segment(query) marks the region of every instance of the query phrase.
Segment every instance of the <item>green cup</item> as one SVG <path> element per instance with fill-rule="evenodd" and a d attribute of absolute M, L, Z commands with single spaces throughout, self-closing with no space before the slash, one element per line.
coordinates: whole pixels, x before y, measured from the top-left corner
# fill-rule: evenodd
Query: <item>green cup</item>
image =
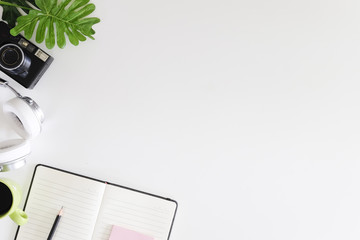
<path fill-rule="evenodd" d="M 28 220 L 28 217 L 26 213 L 20 209 L 18 207 L 20 203 L 22 195 L 20 187 L 14 182 L 8 179 L 0 179 L 0 219 L 5 218 L 3 217 L 9 216 L 16 224 L 21 225 L 25 224 Z"/>

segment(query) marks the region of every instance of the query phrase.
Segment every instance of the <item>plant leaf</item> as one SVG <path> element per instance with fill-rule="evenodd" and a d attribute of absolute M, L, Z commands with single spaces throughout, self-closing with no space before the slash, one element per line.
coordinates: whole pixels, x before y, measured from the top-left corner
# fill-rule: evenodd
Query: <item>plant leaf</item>
<path fill-rule="evenodd" d="M 45 43 L 47 47 L 48 48 L 50 49 L 54 47 L 55 45 L 55 38 L 54 23 L 52 18 L 51 17 L 50 21 L 47 22 L 47 32 Z"/>
<path fill-rule="evenodd" d="M 70 43 L 74 45 L 78 45 L 80 41 L 84 41 L 88 38 L 94 39 L 92 35 L 94 35 L 93 25 L 100 22 L 100 19 L 95 17 L 86 17 L 89 15 L 95 10 L 95 5 L 87 2 L 90 0 L 63 0 L 59 2 L 56 0 L 35 0 L 36 5 L 40 10 L 30 10 L 28 15 L 18 17 L 17 22 L 19 23 L 9 32 L 15 36 L 24 30 L 24 36 L 29 39 L 32 37 L 35 27 L 37 24 L 36 38 L 36 42 L 40 43 L 45 40 L 46 47 L 50 49 L 54 47 L 55 41 L 60 48 L 64 48 L 66 44 L 65 34 L 67 35 Z"/>
<path fill-rule="evenodd" d="M 65 31 L 65 24 L 62 22 L 56 22 L 56 32 L 57 44 L 60 48 L 64 48 L 66 44 L 65 33 L 64 35 Z"/>
<path fill-rule="evenodd" d="M 12 6 L 2 5 L 3 9 L 2 19 L 7 22 L 10 27 L 15 27 L 18 16 L 19 17 L 22 15 L 17 8 Z M 21 0 L 2 0 L 2 1 L 15 4 L 21 6 L 27 7 L 31 7 L 28 3 L 28 2 L 34 6 L 37 7 L 35 0 L 27 0 L 29 1 Z M 25 9 L 21 9 L 26 13 L 29 13 L 29 10 Z"/>

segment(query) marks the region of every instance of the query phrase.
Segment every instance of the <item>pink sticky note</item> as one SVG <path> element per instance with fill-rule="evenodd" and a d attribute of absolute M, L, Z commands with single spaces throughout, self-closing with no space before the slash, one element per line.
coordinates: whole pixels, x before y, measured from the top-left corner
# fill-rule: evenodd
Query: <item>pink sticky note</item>
<path fill-rule="evenodd" d="M 109 240 L 153 240 L 155 239 L 151 237 L 138 232 L 123 228 L 119 226 L 115 226 L 115 224 L 112 228 L 112 231 Z"/>

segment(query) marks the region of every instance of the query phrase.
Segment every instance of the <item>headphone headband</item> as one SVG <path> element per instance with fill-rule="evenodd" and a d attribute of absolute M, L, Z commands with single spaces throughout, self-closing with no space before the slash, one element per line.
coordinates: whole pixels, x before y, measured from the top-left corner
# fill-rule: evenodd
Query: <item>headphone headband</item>
<path fill-rule="evenodd" d="M 19 139 L 12 139 L 14 140 L 9 140 L 0 143 L 0 172 L 10 171 L 11 170 L 19 168 L 25 165 L 26 161 L 26 157 L 31 153 L 30 145 L 27 141 Z"/>
<path fill-rule="evenodd" d="M 44 120 L 44 115 L 38 104 L 35 101 L 28 97 L 24 96 L 23 96 L 12 87 L 9 85 L 7 81 L 1 78 L 0 79 L 0 84 L 1 86 L 9 88 L 16 96 L 26 102 L 31 108 L 34 112 L 34 113 L 38 118 L 40 122 L 40 125 Z"/>
<path fill-rule="evenodd" d="M 23 96 L 12 87 L 9 84 L 6 80 L 0 78 L 0 86 L 8 88 L 17 96 L 5 102 L 2 107 L 6 122 L 24 139 L 16 139 L 0 142 L 0 172 L 19 168 L 25 165 L 26 158 L 30 153 L 30 147 L 26 139 L 30 139 L 38 135 L 41 131 L 41 126 L 44 119 L 44 115 L 36 102 L 29 97 Z"/>
<path fill-rule="evenodd" d="M 7 81 L 1 78 L 0 79 L 0 85 L 4 87 L 8 87 L 17 97 L 22 98 L 23 98 L 21 94 L 14 89 L 14 88 L 9 85 Z"/>

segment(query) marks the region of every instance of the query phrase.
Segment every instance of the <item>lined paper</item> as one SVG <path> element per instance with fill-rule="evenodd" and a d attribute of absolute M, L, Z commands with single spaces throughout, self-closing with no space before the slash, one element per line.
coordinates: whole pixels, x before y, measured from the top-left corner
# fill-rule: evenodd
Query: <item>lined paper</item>
<path fill-rule="evenodd" d="M 167 240 L 169 235 L 177 206 L 176 202 L 159 197 L 99 181 L 42 165 L 39 165 L 36 170 L 26 204 L 25 211 L 29 217 L 28 223 L 20 227 L 15 240 L 43 240 L 47 238 L 53 223 L 58 213 L 63 205 L 63 215 L 52 240 L 108 240 L 113 226 L 117 226 L 143 234 L 157 240 Z"/>
<path fill-rule="evenodd" d="M 171 227 L 172 222 L 176 209 L 176 203 L 174 202 L 163 199 L 112 185 L 108 185 L 107 184 L 95 229 L 95 231 L 92 240 L 108 240 L 110 236 L 111 230 L 113 225 L 120 226 L 152 237 L 156 240 L 167 240 Z"/>
<path fill-rule="evenodd" d="M 95 225 L 97 216 L 100 206 L 105 187 L 104 183 L 45 167 L 39 166 L 37 168 L 35 176 L 28 199 L 25 210 L 29 217 L 28 223 L 20 227 L 16 240 L 43 240 L 47 238 L 55 218 L 62 206 L 64 207 L 63 215 L 52 240 L 91 240 L 92 233 Z"/>

